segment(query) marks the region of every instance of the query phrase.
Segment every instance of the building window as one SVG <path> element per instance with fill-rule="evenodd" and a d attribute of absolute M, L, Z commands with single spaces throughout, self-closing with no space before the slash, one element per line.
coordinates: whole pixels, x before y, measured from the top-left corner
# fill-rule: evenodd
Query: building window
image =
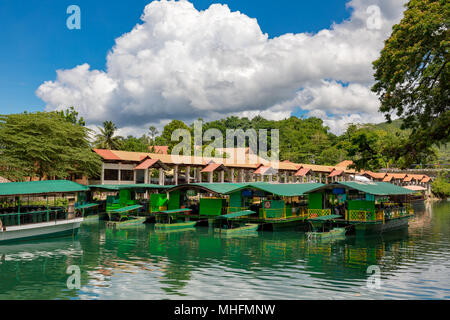
<path fill-rule="evenodd" d="M 104 180 L 118 180 L 118 170 L 114 169 L 105 169 L 104 172 Z"/>
<path fill-rule="evenodd" d="M 134 181 L 134 171 L 132 170 L 121 170 L 121 181 Z"/>

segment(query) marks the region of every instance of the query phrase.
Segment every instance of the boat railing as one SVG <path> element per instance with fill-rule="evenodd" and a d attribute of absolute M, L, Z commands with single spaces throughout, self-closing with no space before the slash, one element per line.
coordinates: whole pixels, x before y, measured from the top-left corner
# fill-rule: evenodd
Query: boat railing
<path fill-rule="evenodd" d="M 384 224 L 385 216 L 383 211 L 370 210 L 346 210 L 345 214 L 345 218 L 347 221 L 356 222 L 383 222 Z"/>
<path fill-rule="evenodd" d="M 23 212 L 0 213 L 0 220 L 2 220 L 2 225 L 5 227 L 12 226 L 16 226 L 40 223 L 62 220 L 65 220 L 79 217 L 82 213 L 71 214 L 73 215 L 68 215 L 65 208 L 56 208 L 58 209 L 38 210 Z"/>
<path fill-rule="evenodd" d="M 331 209 L 311 209 L 309 208 L 307 212 L 307 217 L 308 219 L 320 217 L 324 216 L 331 215 Z"/>
<path fill-rule="evenodd" d="M 413 215 L 414 211 L 412 207 L 408 205 L 404 206 L 390 207 L 385 207 L 383 211 L 384 211 L 385 220 L 386 219 L 393 219 L 400 218 Z"/>

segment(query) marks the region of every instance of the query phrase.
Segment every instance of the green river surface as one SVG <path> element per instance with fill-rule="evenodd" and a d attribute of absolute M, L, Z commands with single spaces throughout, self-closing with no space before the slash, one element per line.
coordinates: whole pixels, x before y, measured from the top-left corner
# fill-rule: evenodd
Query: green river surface
<path fill-rule="evenodd" d="M 157 233 L 151 224 L 119 230 L 107 229 L 103 221 L 84 222 L 77 237 L 56 238 L 51 240 L 25 242 L 0 246 L 0 299 L 246 299 L 450 299 L 450 201 L 429 203 L 416 203 L 416 216 L 410 221 L 408 229 L 362 239 L 352 237 L 320 243 L 307 241 L 304 233 L 298 231 L 262 232 L 247 236 L 224 237 L 216 234 L 206 226 L 182 232 Z M 69 289 L 67 269 L 72 265 L 80 266 L 81 280 L 79 289 Z M 368 288 L 368 266 L 377 265 L 381 271 L 381 282 L 378 288 Z"/>

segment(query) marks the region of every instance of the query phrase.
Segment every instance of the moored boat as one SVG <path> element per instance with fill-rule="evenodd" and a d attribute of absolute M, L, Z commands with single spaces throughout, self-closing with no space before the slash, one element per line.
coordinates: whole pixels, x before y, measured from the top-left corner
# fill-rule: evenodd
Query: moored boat
<path fill-rule="evenodd" d="M 78 195 L 89 190 L 86 186 L 81 185 L 71 181 L 63 180 L 47 180 L 45 181 L 19 182 L 4 183 L 0 184 L 0 243 L 70 235 L 76 235 L 83 219 L 82 215 L 74 209 L 78 201 Z"/>
<path fill-rule="evenodd" d="M 218 216 L 214 222 L 214 232 L 224 234 L 236 234 L 254 232 L 258 230 L 259 224 L 251 223 L 247 223 L 239 218 L 247 216 L 256 213 L 250 210 L 245 210 L 243 211 L 235 212 L 230 214 Z"/>
<path fill-rule="evenodd" d="M 162 211 L 155 214 L 156 220 L 155 229 L 160 230 L 173 230 L 180 229 L 193 228 L 197 223 L 197 221 L 190 221 L 189 215 L 193 211 L 190 209 L 175 209 L 173 210 Z"/>
<path fill-rule="evenodd" d="M 411 205 L 411 200 L 410 196 L 414 191 L 385 182 L 353 182 L 341 182 L 331 184 L 309 191 L 308 216 L 308 220 L 314 228 L 312 229 L 330 230 L 334 227 L 345 227 L 355 232 L 356 236 L 364 236 L 383 233 L 388 231 L 400 229 L 408 226 L 408 220 L 414 215 L 414 211 Z"/>

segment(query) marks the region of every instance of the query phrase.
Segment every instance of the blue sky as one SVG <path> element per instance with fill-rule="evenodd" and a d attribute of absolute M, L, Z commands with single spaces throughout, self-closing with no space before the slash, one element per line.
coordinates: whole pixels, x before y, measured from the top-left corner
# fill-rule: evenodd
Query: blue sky
<path fill-rule="evenodd" d="M 15 0 L 0 0 L 0 39 L 2 39 L 2 48 L 0 52 L 0 113 L 13 113 L 17 112 L 43 110 L 46 104 L 35 95 L 36 90 L 44 81 L 55 80 L 57 69 L 69 69 L 86 62 L 94 69 L 104 70 L 107 52 L 113 47 L 115 38 L 129 31 L 137 24 L 145 6 L 151 1 L 136 0 L 120 1 L 92 0 L 88 1 L 40 0 L 19 1 Z M 193 0 L 195 7 L 200 10 L 206 9 L 213 3 L 226 3 L 232 11 L 240 11 L 250 17 L 257 19 L 262 31 L 273 37 L 288 33 L 315 32 L 329 27 L 334 22 L 339 23 L 350 17 L 351 9 L 347 9 L 343 0 L 324 0 L 320 1 L 282 0 L 233 0 L 221 1 Z M 80 30 L 67 30 L 66 25 L 66 8 L 72 4 L 77 4 L 81 9 L 82 24 Z M 306 113 L 299 110 L 298 115 Z"/>

